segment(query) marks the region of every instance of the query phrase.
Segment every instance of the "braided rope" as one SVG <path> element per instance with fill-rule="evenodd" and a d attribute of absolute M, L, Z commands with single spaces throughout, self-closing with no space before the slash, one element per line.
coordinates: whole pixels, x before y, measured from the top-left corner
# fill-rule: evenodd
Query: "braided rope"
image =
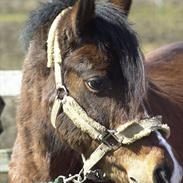
<path fill-rule="evenodd" d="M 66 8 L 68 9 L 62 10 L 62 11 L 54 20 L 51 26 L 48 34 L 47 47 L 47 57 L 48 61 L 47 63 L 47 67 L 50 68 L 54 65 L 52 64 L 57 61 L 59 63 L 63 62 L 62 61 L 61 53 L 59 48 L 58 35 L 58 27 L 60 22 L 62 18 L 67 12 L 67 11 L 71 9 L 71 7 Z"/>

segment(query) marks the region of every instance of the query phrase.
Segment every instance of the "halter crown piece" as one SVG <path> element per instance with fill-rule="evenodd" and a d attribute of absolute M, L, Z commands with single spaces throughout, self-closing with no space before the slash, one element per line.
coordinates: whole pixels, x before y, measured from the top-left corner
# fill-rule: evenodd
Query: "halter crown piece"
<path fill-rule="evenodd" d="M 56 85 L 57 95 L 54 102 L 51 113 L 51 122 L 54 128 L 56 128 L 56 120 L 61 107 L 64 113 L 68 116 L 75 126 L 85 133 L 89 135 L 93 140 L 97 140 L 101 143 L 98 147 L 90 156 L 86 161 L 83 155 L 83 167 L 79 174 L 74 175 L 67 178 L 63 176 L 59 176 L 55 181 L 56 182 L 68 183 L 66 182 L 82 183 L 87 179 L 91 179 L 97 181 L 101 181 L 105 180 L 105 174 L 98 170 L 92 171 L 92 168 L 110 151 L 115 150 L 123 145 L 129 145 L 142 138 L 148 136 L 153 132 L 159 130 L 165 133 L 166 137 L 168 138 L 170 134 L 170 129 L 167 124 L 162 124 L 161 117 L 154 117 L 146 119 L 129 121 L 121 125 L 115 130 L 110 130 L 93 119 L 89 117 L 85 111 L 77 102 L 73 97 L 69 96 L 66 88 L 63 83 L 62 74 L 62 60 L 61 51 L 59 46 L 58 31 L 58 26 L 62 18 L 71 7 L 69 7 L 61 12 L 55 19 L 52 24 L 49 33 L 47 42 L 48 46 L 47 55 L 48 60 L 47 67 L 54 67 L 55 73 L 55 81 Z M 60 90 L 64 91 L 64 95 L 63 99 L 59 99 L 59 94 Z"/>

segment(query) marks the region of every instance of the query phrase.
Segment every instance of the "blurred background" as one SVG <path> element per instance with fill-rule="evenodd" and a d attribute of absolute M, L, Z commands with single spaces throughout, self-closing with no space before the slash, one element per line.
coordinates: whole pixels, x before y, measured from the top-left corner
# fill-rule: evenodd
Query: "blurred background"
<path fill-rule="evenodd" d="M 5 183 L 6 181 L 5 174 L 7 170 L 7 164 L 16 135 L 15 118 L 16 108 L 21 79 L 21 69 L 24 58 L 24 56 L 19 39 L 23 25 L 27 18 L 29 12 L 39 6 L 40 0 L 31 0 L 27 1 L 23 0 L 13 0 L 9 1 L 5 0 L 0 0 L 0 94 L 6 104 L 1 116 L 1 119 L 3 131 L 0 135 L 0 183 Z M 129 20 L 139 36 L 143 52 L 146 54 L 152 50 L 167 44 L 183 40 L 183 0 L 134 0 L 130 15 Z M 42 2 L 46 2 L 46 0 L 42 0 Z"/>

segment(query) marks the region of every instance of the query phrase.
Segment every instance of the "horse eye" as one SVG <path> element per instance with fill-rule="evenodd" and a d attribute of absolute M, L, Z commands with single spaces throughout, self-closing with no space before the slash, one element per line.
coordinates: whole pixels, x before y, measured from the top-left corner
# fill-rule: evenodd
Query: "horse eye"
<path fill-rule="evenodd" d="M 103 78 L 98 77 L 94 77 L 92 78 L 91 78 L 86 81 L 85 82 L 86 85 L 88 89 L 92 91 L 92 92 L 96 92 L 97 93 L 101 91 L 105 88 L 105 82 Z"/>

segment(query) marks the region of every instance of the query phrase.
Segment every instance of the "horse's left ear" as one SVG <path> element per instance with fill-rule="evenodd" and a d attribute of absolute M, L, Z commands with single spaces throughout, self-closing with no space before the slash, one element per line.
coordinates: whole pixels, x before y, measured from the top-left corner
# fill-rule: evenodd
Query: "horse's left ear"
<path fill-rule="evenodd" d="M 111 3 L 116 5 L 122 9 L 127 16 L 129 14 L 132 2 L 132 0 L 109 0 L 110 3 L 111 1 Z"/>
<path fill-rule="evenodd" d="M 71 18 L 73 31 L 75 35 L 76 36 L 80 36 L 83 32 L 84 31 L 87 24 L 88 23 L 89 23 L 94 16 L 95 14 L 95 0 L 78 0 L 74 6 L 73 6 Z"/>

